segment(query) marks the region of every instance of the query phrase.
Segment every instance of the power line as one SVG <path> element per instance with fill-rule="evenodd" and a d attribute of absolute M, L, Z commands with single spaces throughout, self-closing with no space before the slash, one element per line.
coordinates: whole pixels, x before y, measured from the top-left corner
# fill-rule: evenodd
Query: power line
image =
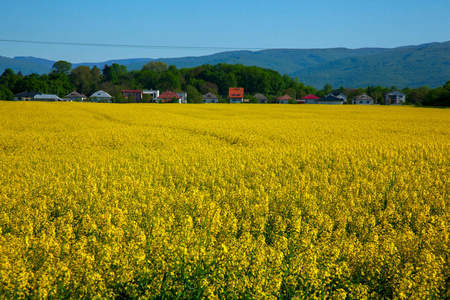
<path fill-rule="evenodd" d="M 93 43 L 82 43 L 66 42 L 44 41 L 17 40 L 5 39 L 0 39 L 0 42 L 24 43 L 37 44 L 63 45 L 80 46 L 110 47 L 142 48 L 163 49 L 170 49 L 193 50 L 262 50 L 267 48 L 250 48 L 228 47 L 221 47 L 199 46 L 180 46 L 158 45 L 149 45 L 127 44 L 115 44 Z"/>
<path fill-rule="evenodd" d="M 159 45 L 150 45 L 128 44 L 118 44 L 96 43 L 81 43 L 69 42 L 47 41 L 17 40 L 13 39 L 0 39 L 0 42 L 21 43 L 38 44 L 57 45 L 103 47 L 141 48 L 156 49 L 188 50 L 225 50 L 229 51 L 234 50 L 297 50 L 324 51 L 346 51 L 357 50 L 381 52 L 383 51 L 390 52 L 409 52 L 413 48 L 419 48 L 423 45 L 416 45 L 392 48 L 374 47 L 366 47 L 354 49 L 342 47 L 326 48 L 284 48 L 280 47 L 274 48 L 246 47 L 228 47 L 206 46 L 181 46 Z M 428 49 L 429 52 L 447 52 L 450 50 L 447 48 L 433 49 Z"/>

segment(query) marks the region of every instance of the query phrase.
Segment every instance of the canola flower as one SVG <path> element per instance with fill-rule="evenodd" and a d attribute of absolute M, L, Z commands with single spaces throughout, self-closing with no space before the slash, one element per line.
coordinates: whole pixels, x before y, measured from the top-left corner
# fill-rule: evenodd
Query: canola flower
<path fill-rule="evenodd" d="M 250 299 L 417 299 L 450 297 L 450 199 L 450 110 L 411 107 L 290 105 L 111 105 L 84 103 L 26 103 L 0 102 L 0 298 L 17 299 L 94 298 L 161 299 L 165 298 Z"/>

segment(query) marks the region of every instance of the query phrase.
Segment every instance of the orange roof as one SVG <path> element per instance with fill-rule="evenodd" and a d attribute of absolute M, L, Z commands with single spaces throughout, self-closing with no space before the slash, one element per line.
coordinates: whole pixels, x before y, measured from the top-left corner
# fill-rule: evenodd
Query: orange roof
<path fill-rule="evenodd" d="M 244 96 L 244 88 L 229 88 L 229 98 L 243 98 Z"/>
<path fill-rule="evenodd" d="M 287 94 L 283 96 L 282 96 L 276 99 L 279 100 L 289 100 L 293 98 L 291 97 Z"/>

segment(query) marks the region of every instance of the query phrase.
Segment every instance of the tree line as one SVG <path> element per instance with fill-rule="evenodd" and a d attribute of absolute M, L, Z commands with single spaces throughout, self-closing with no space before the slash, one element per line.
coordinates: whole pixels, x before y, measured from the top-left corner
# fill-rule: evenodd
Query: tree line
<path fill-rule="evenodd" d="M 101 71 L 98 67 L 80 66 L 73 68 L 71 63 L 64 61 L 59 61 L 54 64 L 50 73 L 41 75 L 34 74 L 23 76 L 20 72 L 15 73 L 10 69 L 6 69 L 0 77 L 0 100 L 13 100 L 13 95 L 22 92 L 32 92 L 36 91 L 48 94 L 54 94 L 63 97 L 75 90 L 82 94 L 89 96 L 99 90 L 103 90 L 112 95 L 114 102 L 127 102 L 132 100 L 121 97 L 121 90 L 128 90 L 157 89 L 163 92 L 169 90 L 176 92 L 187 92 L 189 103 L 202 103 L 201 95 L 212 91 L 223 102 L 227 102 L 228 92 L 228 87 L 244 87 L 246 98 L 253 102 L 257 101 L 253 96 L 257 93 L 262 93 L 268 98 L 270 102 L 275 103 L 277 97 L 287 94 L 294 99 L 300 99 L 310 93 L 322 98 L 334 88 L 328 83 L 320 90 L 301 82 L 297 79 L 270 69 L 239 64 L 232 65 L 223 63 L 212 65 L 208 64 L 192 68 L 181 68 L 161 62 L 155 61 L 150 62 L 143 66 L 141 70 L 133 71 L 128 71 L 126 66 L 115 63 L 111 65 L 105 65 Z M 398 90 L 406 94 L 407 102 L 413 104 L 421 104 L 429 106 L 450 106 L 450 80 L 441 87 L 435 88 L 426 87 L 398 89 L 394 87 L 369 86 L 365 88 L 337 88 L 342 92 L 347 95 L 348 103 L 356 96 L 365 93 L 375 99 L 378 104 L 384 104 L 384 95 L 394 90 Z"/>

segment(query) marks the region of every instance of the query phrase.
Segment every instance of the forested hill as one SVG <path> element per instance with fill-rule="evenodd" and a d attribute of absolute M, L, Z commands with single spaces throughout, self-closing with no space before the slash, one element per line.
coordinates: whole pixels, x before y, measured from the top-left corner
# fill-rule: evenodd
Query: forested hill
<path fill-rule="evenodd" d="M 333 86 L 356 87 L 362 87 L 370 85 L 409 87 L 413 88 L 423 86 L 435 87 L 442 86 L 450 77 L 450 41 L 442 43 L 432 43 L 415 46 L 410 46 L 394 48 L 372 48 L 350 49 L 344 48 L 322 49 L 276 49 L 257 51 L 239 51 L 223 52 L 207 56 L 174 58 L 148 59 L 144 58 L 93 63 L 73 64 L 74 68 L 80 65 L 97 66 L 102 69 L 105 64 L 117 63 L 126 66 L 128 70 L 140 70 L 147 62 L 158 60 L 180 68 L 193 67 L 208 64 L 226 63 L 231 64 L 242 64 L 248 66 L 258 66 L 275 70 L 283 74 L 287 74 L 293 77 L 298 77 L 301 82 L 319 88 L 328 83 Z M 9 68 L 16 72 L 20 71 L 25 75 L 34 72 L 40 74 L 49 73 L 53 62 L 32 57 L 20 57 L 12 58 L 0 57 L 0 71 Z"/>

